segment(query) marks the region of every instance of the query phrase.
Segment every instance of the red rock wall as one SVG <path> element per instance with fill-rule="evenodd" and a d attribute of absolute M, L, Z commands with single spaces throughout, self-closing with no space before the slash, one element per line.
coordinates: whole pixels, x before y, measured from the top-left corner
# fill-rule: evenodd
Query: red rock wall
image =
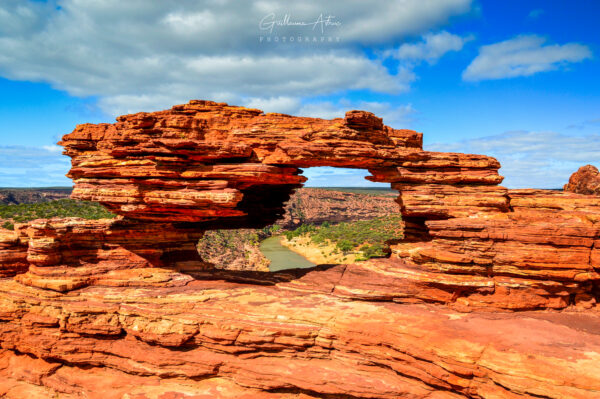
<path fill-rule="evenodd" d="M 342 265 L 318 270 L 263 274 L 208 273 L 177 287 L 145 285 L 145 276 L 131 277 L 130 285 L 116 288 L 97 285 L 63 294 L 24 286 L 6 279 L 0 286 L 1 319 L 0 332 L 4 353 L 0 352 L 0 392 L 9 391 L 8 398 L 23 398 L 38 390 L 42 399 L 58 392 L 69 398 L 285 398 L 414 398 L 595 398 L 599 392 L 600 320 L 597 314 L 567 312 L 559 313 L 537 312 L 507 313 L 481 312 L 459 313 L 444 306 L 395 303 L 384 297 L 364 296 L 355 292 L 357 284 L 372 284 L 365 293 L 371 295 L 376 283 L 393 295 L 383 273 L 372 271 L 382 265 L 367 262 L 365 266 Z"/>
<path fill-rule="evenodd" d="M 14 232 L 6 229 L 0 228 L 0 277 L 11 277 L 28 270 L 29 264 L 27 261 L 27 240 L 23 230 L 17 225 Z"/>
<path fill-rule="evenodd" d="M 76 218 L 55 218 L 49 220 L 41 219 L 19 226 L 19 233 L 27 237 L 20 240 L 27 242 L 28 247 L 20 247 L 19 258 L 26 266 L 16 270 L 16 280 L 30 286 L 64 292 L 87 286 L 94 283 L 105 285 L 122 284 L 121 280 L 128 280 L 129 269 L 141 269 L 168 268 L 175 272 L 182 271 L 201 270 L 207 267 L 199 257 L 195 246 L 203 231 L 188 225 L 160 223 L 142 223 L 116 219 L 88 220 Z M 0 248 L 0 256 L 7 253 Z"/>
<path fill-rule="evenodd" d="M 427 238 L 398 244 L 393 247 L 394 255 L 402 259 L 420 277 L 434 279 L 441 285 L 447 285 L 447 291 L 456 290 L 456 305 L 479 306 L 497 306 L 511 309 L 564 308 L 571 304 L 579 304 L 585 307 L 594 306 L 597 298 L 596 284 L 599 279 L 597 249 L 596 243 L 599 233 L 600 202 L 596 198 L 547 190 L 508 190 L 512 211 L 481 217 L 462 217 L 451 219 L 426 221 Z M 478 278 L 464 280 L 466 275 L 474 275 Z"/>

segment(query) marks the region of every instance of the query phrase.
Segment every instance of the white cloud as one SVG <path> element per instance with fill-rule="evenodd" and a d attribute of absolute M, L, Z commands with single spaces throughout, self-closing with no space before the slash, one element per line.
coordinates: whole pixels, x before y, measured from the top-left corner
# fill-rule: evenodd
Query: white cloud
<path fill-rule="evenodd" d="M 46 145 L 42 146 L 43 149 L 51 153 L 62 153 L 63 149 L 63 147 L 56 145 Z"/>
<path fill-rule="evenodd" d="M 63 156 L 53 148 L 45 148 L 48 147 L 61 147 L 55 146 L 34 147 L 22 146 L 0 146 L 0 186 L 5 187 L 24 187 L 71 186 L 73 182 L 64 176 L 68 171 L 70 167 L 70 163 L 69 158 Z"/>
<path fill-rule="evenodd" d="M 265 112 L 274 112 L 288 114 L 295 114 L 301 106 L 300 98 L 285 96 L 281 96 L 277 97 L 263 98 L 257 97 L 251 98 L 245 102 L 244 106 L 251 108 L 255 108 L 263 110 Z"/>
<path fill-rule="evenodd" d="M 562 45 L 544 45 L 546 38 L 534 35 L 525 35 L 501 42 L 481 47 L 478 55 L 462 73 L 463 80 L 472 81 L 509 78 L 521 76 L 529 76 L 536 73 L 558 69 L 569 63 L 579 62 L 592 57 L 592 52 L 587 46 L 576 43 L 569 43 Z"/>
<path fill-rule="evenodd" d="M 458 36 L 445 31 L 437 33 L 429 33 L 423 36 L 422 41 L 415 43 L 407 43 L 403 44 L 396 49 L 386 52 L 386 55 L 392 56 L 397 59 L 402 60 L 417 62 L 424 60 L 430 64 L 434 64 L 440 58 L 445 54 L 451 51 L 460 51 L 468 40 L 472 40 L 472 36 L 464 37 Z"/>
<path fill-rule="evenodd" d="M 514 131 L 498 135 L 479 138 L 452 143 L 438 143 L 424 146 L 426 150 L 434 151 L 459 152 L 482 154 L 493 156 L 499 160 L 502 166 L 500 172 L 505 178 L 503 185 L 512 188 L 561 188 L 568 180 L 571 174 L 581 166 L 587 164 L 598 164 L 600 157 L 600 135 L 566 135 L 555 132 Z"/>
<path fill-rule="evenodd" d="M 274 98 L 287 97 L 291 95 L 299 97 L 321 95 L 345 89 L 369 89 L 386 93 L 397 93 L 407 91 L 410 83 L 414 78 L 409 72 L 391 75 L 380 63 L 355 54 L 337 52 L 333 54 L 286 57 L 276 55 L 254 56 L 225 56 L 191 57 L 173 62 L 171 66 L 164 65 L 165 71 L 163 77 L 158 77 L 152 68 L 133 69 L 123 68 L 122 75 L 88 85 L 87 94 L 103 91 L 108 94 L 99 101 L 100 107 L 108 113 L 115 115 L 130 112 L 160 110 L 175 104 L 184 103 L 193 98 L 208 99 L 239 104 L 243 103 L 245 98 Z M 69 89 L 77 90 L 80 86 Z"/>
<path fill-rule="evenodd" d="M 359 50 L 361 44 L 382 44 L 405 36 L 424 33 L 446 22 L 449 17 L 469 11 L 471 0 L 422 0 L 330 1 L 326 7 L 319 0 L 307 0 L 292 5 L 287 2 L 266 0 L 244 2 L 225 0 L 162 2 L 108 0 L 91 2 L 83 0 L 56 0 L 46 2 L 0 2 L 0 76 L 17 80 L 42 81 L 76 96 L 98 96 L 101 109 L 110 114 L 160 109 L 195 98 L 242 102 L 250 98 L 309 97 L 349 90 L 367 90 L 386 93 L 399 93 L 407 90 L 416 76 L 408 69 L 400 69 L 399 74 L 392 74 L 377 60 L 371 59 Z M 342 24 L 334 34 L 339 34 L 341 42 L 330 44 L 260 44 L 258 22 L 267 13 L 274 13 L 280 19 L 287 13 L 295 20 L 314 21 L 321 13 L 334 15 Z M 305 34 L 289 27 L 281 30 L 276 34 Z"/>
<path fill-rule="evenodd" d="M 366 101 L 354 101 L 343 98 L 337 102 L 327 101 L 319 101 L 303 103 L 301 98 L 297 97 L 280 96 L 266 98 L 256 97 L 247 99 L 241 103 L 248 107 L 261 109 L 265 112 L 276 112 L 300 116 L 313 117 L 326 119 L 343 118 L 348 110 L 363 110 L 371 112 L 383 119 L 384 124 L 396 128 L 406 128 L 413 122 L 418 111 L 410 104 L 395 105 L 388 102 Z"/>
<path fill-rule="evenodd" d="M 326 119 L 343 118 L 346 112 L 353 109 L 368 111 L 373 113 L 383 119 L 383 123 L 394 128 L 407 128 L 413 121 L 417 111 L 411 104 L 395 105 L 387 102 L 363 101 L 349 101 L 344 99 L 336 103 L 330 102 L 319 102 L 306 104 L 299 108 L 295 115 L 302 116 L 317 117 Z"/>

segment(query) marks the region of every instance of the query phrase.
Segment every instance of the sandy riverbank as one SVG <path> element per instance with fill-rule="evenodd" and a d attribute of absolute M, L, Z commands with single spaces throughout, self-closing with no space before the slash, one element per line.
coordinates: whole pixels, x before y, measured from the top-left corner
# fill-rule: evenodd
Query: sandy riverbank
<path fill-rule="evenodd" d="M 347 264 L 356 263 L 356 258 L 361 255 L 358 253 L 350 253 L 345 255 L 339 251 L 337 251 L 336 245 L 331 243 L 318 245 L 313 242 L 308 235 L 304 235 L 288 240 L 283 236 L 280 244 L 299 254 L 315 264 Z"/>

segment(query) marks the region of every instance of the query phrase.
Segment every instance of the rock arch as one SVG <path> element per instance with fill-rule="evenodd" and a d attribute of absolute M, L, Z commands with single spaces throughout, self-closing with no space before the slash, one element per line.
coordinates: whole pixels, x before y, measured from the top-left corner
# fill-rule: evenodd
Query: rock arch
<path fill-rule="evenodd" d="M 281 215 L 283 204 L 291 192 L 305 181 L 298 168 L 317 166 L 328 166 L 367 169 L 374 175 L 369 180 L 394 184 L 403 194 L 401 201 L 406 216 L 414 213 L 440 217 L 460 214 L 458 207 L 463 206 L 465 212 L 507 208 L 506 189 L 491 188 L 503 180 L 497 172 L 500 165 L 494 158 L 475 155 L 427 152 L 422 150 L 422 134 L 409 130 L 399 130 L 384 126 L 381 119 L 368 112 L 350 110 L 343 119 L 326 120 L 277 114 L 265 114 L 261 111 L 206 101 L 192 101 L 165 111 L 121 116 L 115 124 L 81 125 L 60 143 L 74 162 L 69 175 L 75 182 L 73 197 L 100 202 L 114 212 L 128 218 L 153 221 L 214 222 L 219 228 L 229 223 L 249 227 L 263 227 Z M 473 187 L 479 194 L 490 192 L 490 203 L 480 203 L 478 210 L 466 203 L 446 203 L 430 215 L 412 202 L 411 192 L 425 184 L 451 195 L 461 194 L 456 188 Z"/>
<path fill-rule="evenodd" d="M 60 142 L 73 163 L 69 175 L 75 182 L 73 198 L 100 202 L 123 219 L 95 227 L 83 221 L 53 221 L 29 225 L 28 272 L 17 276 L 22 283 L 65 291 L 97 281 L 118 270 L 145 267 L 170 267 L 176 270 L 202 271 L 209 267 L 200 260 L 193 246 L 204 229 L 267 226 L 280 217 L 286 200 L 306 180 L 300 173 L 302 167 L 327 166 L 369 169 L 371 181 L 390 183 L 399 193 L 398 201 L 405 224 L 405 240 L 393 246 L 391 259 L 372 262 L 379 268 L 393 271 L 394 278 L 380 296 L 472 307 L 496 307 L 512 309 L 561 308 L 577 303 L 593 304 L 597 295 L 598 237 L 600 207 L 596 198 L 546 190 L 508 190 L 500 185 L 499 162 L 491 156 L 423 151 L 421 133 L 387 127 L 377 116 L 365 111 L 349 111 L 344 118 L 329 120 L 275 114 L 208 101 L 195 101 L 163 111 L 120 116 L 114 124 L 80 125 Z M 79 248 L 72 260 L 68 255 L 70 246 Z M 93 232 L 98 239 L 92 242 L 84 238 Z"/>

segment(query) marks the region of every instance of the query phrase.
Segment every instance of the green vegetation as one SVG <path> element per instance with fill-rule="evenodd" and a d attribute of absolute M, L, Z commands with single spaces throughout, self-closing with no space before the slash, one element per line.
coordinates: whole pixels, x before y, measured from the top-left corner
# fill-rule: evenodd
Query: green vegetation
<path fill-rule="evenodd" d="M 335 243 L 336 249 L 345 254 L 355 251 L 362 252 L 361 260 L 385 256 L 385 243 L 390 240 L 403 238 L 401 216 L 396 214 L 363 221 L 346 222 L 332 225 L 327 222 L 318 227 L 310 224 L 300 226 L 297 230 L 289 231 L 283 233 L 288 240 L 307 234 L 310 236 L 312 242 L 318 245 L 329 243 Z"/>
<path fill-rule="evenodd" d="M 304 224 L 294 230 L 288 231 L 287 231 L 283 233 L 287 240 L 291 240 L 296 237 L 298 237 L 304 234 L 311 233 L 316 233 L 317 229 L 316 225 L 310 224 Z"/>
<path fill-rule="evenodd" d="M 275 225 L 268 226 L 261 229 L 262 234 L 261 236 L 265 237 L 269 237 L 273 235 L 275 235 L 281 230 L 281 226 L 274 224 Z"/>
<path fill-rule="evenodd" d="M 259 235 L 258 230 L 250 229 L 227 230 L 212 230 L 206 231 L 204 235 L 199 242 L 199 248 L 206 249 L 206 252 L 214 252 L 214 255 L 220 255 L 226 250 L 233 250 L 240 249 L 245 244 L 258 245 L 261 238 Z"/>
<path fill-rule="evenodd" d="M 267 236 L 266 229 L 246 229 L 224 230 L 212 230 L 206 231 L 204 235 L 198 242 L 197 248 L 202 259 L 207 262 L 211 263 L 218 269 L 242 270 L 247 269 L 252 270 L 261 260 L 257 258 L 257 254 L 260 254 L 259 248 L 259 242 Z"/>
<path fill-rule="evenodd" d="M 80 217 L 86 219 L 92 219 L 113 218 L 116 216 L 97 203 L 93 202 L 70 200 L 72 199 L 62 199 L 53 201 L 30 204 L 6 205 L 0 205 L 0 220 L 4 220 L 2 227 L 11 229 L 14 222 L 26 222 L 32 220 L 41 218 L 64 217 Z"/>

